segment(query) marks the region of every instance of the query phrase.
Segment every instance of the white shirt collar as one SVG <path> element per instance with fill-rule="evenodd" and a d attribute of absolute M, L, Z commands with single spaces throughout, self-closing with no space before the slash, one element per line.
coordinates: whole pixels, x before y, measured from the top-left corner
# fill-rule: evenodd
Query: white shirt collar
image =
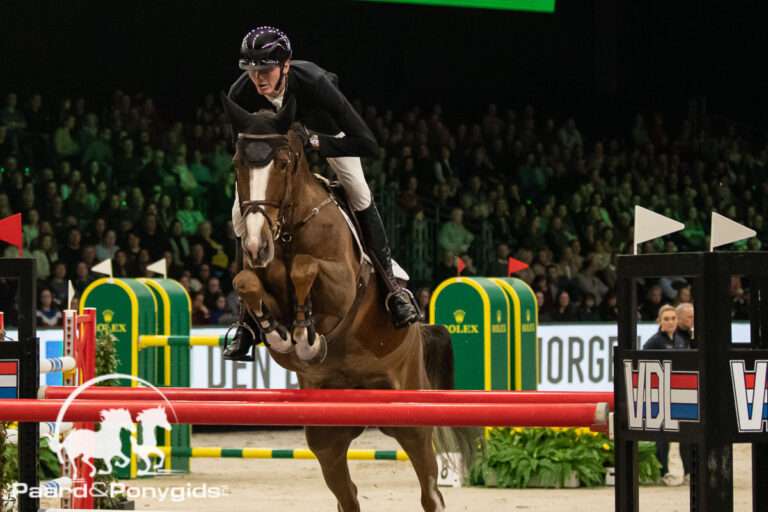
<path fill-rule="evenodd" d="M 277 96 L 273 98 L 268 96 L 267 97 L 268 101 L 279 111 L 282 107 L 286 89 L 287 89 L 287 85 L 286 83 L 286 87 L 284 87 L 281 93 Z"/>

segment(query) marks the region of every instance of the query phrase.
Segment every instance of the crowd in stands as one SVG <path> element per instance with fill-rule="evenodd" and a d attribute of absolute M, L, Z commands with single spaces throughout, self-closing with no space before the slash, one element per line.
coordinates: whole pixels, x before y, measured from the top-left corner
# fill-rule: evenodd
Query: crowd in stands
<path fill-rule="evenodd" d="M 355 104 L 379 141 L 380 155 L 362 162 L 373 191 L 396 196 L 395 206 L 405 212 L 409 222 L 400 229 L 415 230 L 427 212 L 446 212 L 436 235 L 439 251 L 430 271 L 412 284 L 424 304 L 437 282 L 456 273 L 457 256 L 466 266 L 463 275 L 505 276 L 510 255 L 530 265 L 515 275 L 530 284 L 538 297 L 541 322 L 616 321 L 616 256 L 633 250 L 633 207 L 638 204 L 686 224 L 678 234 L 643 244 L 642 253 L 705 250 L 710 216 L 713 210 L 755 229 L 759 235 L 736 246 L 735 250 L 759 250 L 768 239 L 765 218 L 768 213 L 768 147 L 764 140 L 748 140 L 731 124 L 718 131 L 689 123 L 667 126 L 663 115 L 637 116 L 620 134 L 583 134 L 574 118 L 562 119 L 538 114 L 532 105 L 501 111 L 492 104 L 476 119 L 459 121 L 447 118 L 438 104 L 427 112 L 416 108 L 400 113 Z M 99 105 L 82 98 L 60 100 L 7 93 L 0 115 L 0 220 L 17 212 L 23 215 L 23 254 L 37 259 L 42 326 L 60 322 L 56 312 L 66 306 L 69 279 L 79 295 L 96 277 L 90 269 L 101 260 L 112 258 L 115 277 L 153 276 L 146 266 L 164 257 L 171 277 L 179 279 L 192 295 L 195 324 L 229 324 L 236 315 L 238 300 L 231 287 L 235 271 L 235 238 L 230 218 L 234 190 L 231 137 L 226 117 L 211 93 L 184 123 L 167 117 L 149 97 L 115 91 L 109 104 Z M 664 279 L 644 283 L 639 314 L 643 320 L 654 320 L 661 304 L 690 301 L 690 282 Z M 735 280 L 733 288 L 736 317 L 748 310 L 748 283 Z M 11 283 L 0 283 L 0 310 L 13 310 Z M 330 176 L 327 166 L 317 153 L 309 153 L 311 170 Z M 7 247 L 4 256 L 17 255 L 17 249 Z M 479 250 L 481 238 L 492 250 Z"/>

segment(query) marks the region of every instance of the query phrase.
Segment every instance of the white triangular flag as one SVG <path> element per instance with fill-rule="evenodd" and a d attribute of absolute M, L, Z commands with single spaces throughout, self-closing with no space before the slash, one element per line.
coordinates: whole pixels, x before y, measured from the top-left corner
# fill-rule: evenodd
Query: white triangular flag
<path fill-rule="evenodd" d="M 66 309 L 70 309 L 72 306 L 72 301 L 75 295 L 75 291 L 71 280 L 69 280 L 68 283 L 68 296 L 67 305 Z"/>
<path fill-rule="evenodd" d="M 710 244 L 710 251 L 717 247 L 748 238 L 750 238 L 756 235 L 756 231 L 740 224 L 730 219 L 715 212 L 712 212 Z"/>
<path fill-rule="evenodd" d="M 167 278 L 167 261 L 163 258 L 147 266 L 147 270 L 157 273 L 162 274 L 163 278 Z"/>
<path fill-rule="evenodd" d="M 659 237 L 684 229 L 685 225 L 682 223 L 651 211 L 636 204 L 635 209 L 634 253 L 637 254 L 637 246 L 646 241 Z"/>
<path fill-rule="evenodd" d="M 91 271 L 98 273 L 108 275 L 111 279 L 113 276 L 112 264 L 111 259 L 105 259 L 105 260 L 96 265 L 91 268 Z"/>

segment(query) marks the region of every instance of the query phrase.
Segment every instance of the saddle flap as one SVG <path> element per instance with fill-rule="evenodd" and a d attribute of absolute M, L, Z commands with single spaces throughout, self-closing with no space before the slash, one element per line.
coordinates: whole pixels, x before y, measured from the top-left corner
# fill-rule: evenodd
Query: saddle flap
<path fill-rule="evenodd" d="M 319 174 L 315 174 L 316 179 L 324 186 L 337 204 L 354 236 L 356 242 L 356 246 L 358 250 L 362 260 L 369 261 L 369 259 L 364 248 L 362 231 L 356 215 L 354 211 L 350 206 L 343 188 L 338 181 L 331 181 Z"/>

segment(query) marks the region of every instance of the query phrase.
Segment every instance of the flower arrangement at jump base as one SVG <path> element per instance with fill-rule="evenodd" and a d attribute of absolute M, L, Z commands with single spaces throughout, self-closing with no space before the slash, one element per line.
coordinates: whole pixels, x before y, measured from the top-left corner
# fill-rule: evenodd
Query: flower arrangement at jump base
<path fill-rule="evenodd" d="M 605 434 L 593 432 L 588 428 L 523 428 L 500 427 L 489 429 L 479 448 L 479 454 L 469 474 L 470 484 L 506 488 L 545 487 L 567 487 L 605 485 L 606 468 L 614 466 L 614 444 Z M 655 445 L 650 442 L 639 442 L 639 483 L 650 484 L 660 479 L 660 465 L 655 456 Z"/>

